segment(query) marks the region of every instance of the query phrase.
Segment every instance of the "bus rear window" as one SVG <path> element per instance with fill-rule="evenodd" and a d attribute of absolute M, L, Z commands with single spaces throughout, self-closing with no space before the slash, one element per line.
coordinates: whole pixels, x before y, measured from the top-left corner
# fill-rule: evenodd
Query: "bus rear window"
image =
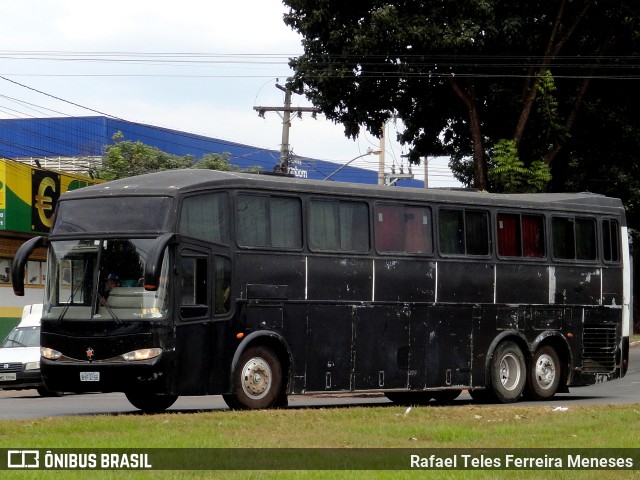
<path fill-rule="evenodd" d="M 89 198 L 59 201 L 57 210 L 56 219 L 52 233 L 58 234 L 62 233 L 89 232 L 130 233 L 133 229 L 137 232 L 160 232 L 169 230 L 168 224 L 171 211 L 172 199 L 168 197 L 146 196 L 114 196 L 101 198 Z"/>

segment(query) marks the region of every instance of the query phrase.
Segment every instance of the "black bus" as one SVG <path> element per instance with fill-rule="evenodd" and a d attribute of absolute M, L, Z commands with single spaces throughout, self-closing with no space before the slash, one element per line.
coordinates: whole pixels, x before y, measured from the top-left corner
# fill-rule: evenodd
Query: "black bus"
<path fill-rule="evenodd" d="M 166 410 L 180 395 L 222 394 L 229 407 L 254 409 L 286 406 L 287 395 L 317 392 L 381 392 L 396 403 L 446 402 L 468 389 L 473 398 L 513 402 L 524 396 L 543 400 L 572 387 L 624 377 L 628 360 L 631 298 L 629 252 L 625 215 L 620 200 L 588 193 L 503 195 L 460 191 L 425 190 L 310 181 L 285 177 L 186 169 L 142 175 L 64 193 L 58 204 L 55 222 L 49 238 L 36 237 L 23 244 L 13 261 L 12 280 L 16 295 L 24 292 L 24 266 L 35 247 L 47 245 L 48 261 L 41 339 L 41 368 L 48 390 L 76 392 L 124 392 L 133 406 L 149 412 Z"/>

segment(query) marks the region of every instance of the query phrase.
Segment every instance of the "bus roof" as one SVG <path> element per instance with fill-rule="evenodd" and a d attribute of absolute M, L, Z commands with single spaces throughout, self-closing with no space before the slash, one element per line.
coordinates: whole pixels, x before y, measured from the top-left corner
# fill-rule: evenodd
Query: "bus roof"
<path fill-rule="evenodd" d="M 61 196 L 61 201 L 75 199 L 128 195 L 135 196 L 161 195 L 175 197 L 192 192 L 222 188 L 257 189 L 306 193 L 325 193 L 343 196 L 376 198 L 380 199 L 414 201 L 429 201 L 454 204 L 459 203 L 472 204 L 480 206 L 500 206 L 600 212 L 623 209 L 622 203 L 619 199 L 591 193 L 497 194 L 467 190 L 425 189 L 402 187 L 394 187 L 327 181 L 316 181 L 277 175 L 218 171 L 199 169 L 183 169 L 146 174 L 113 181 L 68 192 Z"/>

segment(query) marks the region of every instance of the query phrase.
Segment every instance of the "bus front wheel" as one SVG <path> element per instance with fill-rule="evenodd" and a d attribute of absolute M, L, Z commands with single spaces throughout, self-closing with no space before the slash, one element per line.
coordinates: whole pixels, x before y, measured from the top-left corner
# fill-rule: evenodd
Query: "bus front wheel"
<path fill-rule="evenodd" d="M 175 395 L 164 395 L 152 393 L 140 392 L 126 392 L 125 395 L 129 402 L 135 407 L 146 413 L 161 413 L 174 404 L 178 397 Z"/>
<path fill-rule="evenodd" d="M 258 346 L 249 348 L 242 354 L 234 375 L 234 383 L 235 393 L 230 399 L 227 395 L 225 399 L 231 408 L 244 409 L 263 409 L 281 406 L 282 389 L 283 385 L 282 368 L 278 357 L 267 347 Z"/>
<path fill-rule="evenodd" d="M 527 379 L 527 389 L 529 394 L 536 400 L 544 400 L 552 398 L 555 394 L 560 383 L 561 377 L 561 370 L 559 358 L 555 350 L 550 346 L 543 346 L 536 351 L 531 359 L 530 370 Z"/>
<path fill-rule="evenodd" d="M 501 403 L 512 403 L 517 401 L 523 393 L 526 382 L 526 368 L 524 355 L 518 345 L 512 341 L 504 341 L 495 350 L 491 364 L 491 383 L 494 394 Z"/>

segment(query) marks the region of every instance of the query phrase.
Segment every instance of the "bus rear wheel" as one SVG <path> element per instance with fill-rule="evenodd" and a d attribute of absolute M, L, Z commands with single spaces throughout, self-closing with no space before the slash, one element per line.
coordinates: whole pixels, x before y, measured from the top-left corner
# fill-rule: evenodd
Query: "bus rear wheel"
<path fill-rule="evenodd" d="M 493 391 L 498 401 L 502 403 L 512 403 L 517 401 L 521 396 L 524 390 L 526 382 L 526 366 L 524 356 L 517 344 L 512 341 L 504 341 L 495 350 L 491 364 L 491 383 Z"/>
<path fill-rule="evenodd" d="M 554 348 L 550 346 L 543 346 L 536 351 L 532 357 L 529 372 L 527 379 L 527 386 L 528 394 L 533 398 L 537 400 L 544 400 L 552 398 L 557 391 L 562 376 L 559 358 Z"/>
<path fill-rule="evenodd" d="M 241 357 L 234 374 L 234 392 L 233 396 L 224 395 L 225 400 L 230 407 L 236 409 L 264 409 L 277 407 L 283 405 L 283 385 L 282 368 L 278 357 L 267 347 L 258 346 L 248 348 Z"/>
<path fill-rule="evenodd" d="M 161 413 L 174 404 L 178 397 L 177 395 L 164 395 L 152 393 L 138 392 L 126 392 L 125 395 L 129 402 L 135 407 L 146 413 Z"/>

